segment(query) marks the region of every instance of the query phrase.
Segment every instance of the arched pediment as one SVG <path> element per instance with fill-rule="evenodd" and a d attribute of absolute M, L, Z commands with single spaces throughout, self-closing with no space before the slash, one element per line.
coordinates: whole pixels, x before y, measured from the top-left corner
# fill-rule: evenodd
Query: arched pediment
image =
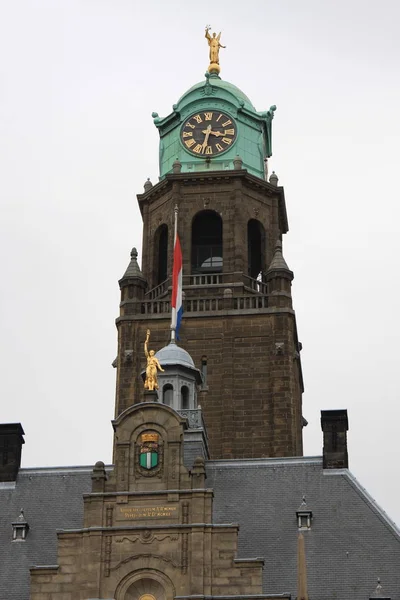
<path fill-rule="evenodd" d="M 174 410 L 168 406 L 157 402 L 143 402 L 145 403 L 134 404 L 126 409 L 114 420 L 111 422 L 115 431 L 125 425 L 127 421 L 134 419 L 136 425 L 148 423 L 155 423 L 167 430 L 177 427 L 187 428 L 187 419 L 181 416 Z"/>

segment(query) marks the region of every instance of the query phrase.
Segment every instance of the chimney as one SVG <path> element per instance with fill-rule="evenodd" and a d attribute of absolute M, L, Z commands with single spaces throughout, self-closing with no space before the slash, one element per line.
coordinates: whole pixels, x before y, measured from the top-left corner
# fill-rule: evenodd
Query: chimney
<path fill-rule="evenodd" d="M 323 469 L 335 469 L 348 468 L 347 436 L 348 424 L 347 410 L 327 410 L 321 412 L 321 425 L 323 433 Z"/>
<path fill-rule="evenodd" d="M 0 482 L 7 482 L 16 481 L 21 462 L 21 455 L 22 445 L 24 442 L 24 431 L 20 423 L 8 423 L 6 424 L 0 424 Z"/>

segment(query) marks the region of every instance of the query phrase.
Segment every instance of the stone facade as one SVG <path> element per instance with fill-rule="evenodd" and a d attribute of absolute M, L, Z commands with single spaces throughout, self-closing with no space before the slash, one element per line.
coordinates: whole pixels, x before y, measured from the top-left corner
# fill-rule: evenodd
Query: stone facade
<path fill-rule="evenodd" d="M 199 392 L 199 402 L 203 409 L 210 438 L 210 450 L 212 458 L 278 457 L 302 455 L 302 378 L 295 318 L 290 291 L 290 282 L 277 271 L 268 283 L 265 276 L 273 257 L 276 243 L 288 229 L 283 189 L 261 180 L 241 170 L 206 174 L 172 174 L 138 198 L 143 218 L 142 280 L 121 279 L 121 313 L 117 320 L 118 342 L 116 416 L 128 407 L 143 399 L 143 386 L 140 374 L 144 366 L 143 344 L 147 327 L 151 329 L 151 344 L 157 350 L 168 343 L 169 335 L 174 205 L 179 209 L 178 231 L 182 245 L 185 300 L 180 342 L 193 358 L 198 369 L 205 358 L 207 365 L 207 382 Z M 192 224 L 195 216 L 205 210 L 215 212 L 222 220 L 222 241 L 223 267 L 221 272 L 198 274 L 192 273 Z M 258 222 L 265 232 L 260 249 L 260 260 L 263 276 L 256 280 L 249 275 L 248 221 Z M 168 279 L 157 286 L 157 231 L 165 224 L 168 228 Z M 147 281 L 147 292 L 143 286 L 143 280 Z"/>
<path fill-rule="evenodd" d="M 196 459 L 191 470 L 186 469 L 183 463 L 183 442 L 187 421 L 170 408 L 157 403 L 145 403 L 130 407 L 114 421 L 116 444 L 116 462 L 114 470 L 107 476 L 103 463 L 96 463 L 92 476 L 92 493 L 84 495 L 84 521 L 82 529 L 58 532 L 58 565 L 31 568 L 31 600 L 84 600 L 90 598 L 114 598 L 118 600 L 139 599 L 145 593 L 160 599 L 171 600 L 176 597 L 238 596 L 242 598 L 254 594 L 262 594 L 262 574 L 263 560 L 257 558 L 241 560 L 237 556 L 238 524 L 213 523 L 213 491 L 206 488 L 204 458 Z M 157 465 L 149 470 L 142 466 L 141 457 L 145 440 L 156 441 Z"/>

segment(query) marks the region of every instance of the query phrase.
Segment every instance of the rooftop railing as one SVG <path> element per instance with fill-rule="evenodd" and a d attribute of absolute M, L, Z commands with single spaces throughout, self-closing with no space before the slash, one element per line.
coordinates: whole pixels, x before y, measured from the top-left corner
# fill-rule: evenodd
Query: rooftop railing
<path fill-rule="evenodd" d="M 207 288 L 227 286 L 231 285 L 235 287 L 242 285 L 247 289 L 257 294 L 267 295 L 267 284 L 257 279 L 252 278 L 242 273 L 230 272 L 232 273 L 207 273 L 188 275 L 183 277 L 183 289 L 190 287 L 207 287 Z M 172 285 L 171 277 L 150 290 L 145 295 L 146 300 L 155 300 L 166 296 L 171 289 Z"/>
<path fill-rule="evenodd" d="M 232 295 L 228 296 L 193 298 L 186 298 L 183 305 L 185 315 L 204 313 L 216 313 L 224 311 L 257 310 L 268 308 L 268 297 L 261 295 L 247 295 L 245 296 Z M 158 300 L 136 301 L 126 303 L 126 309 L 125 314 L 157 315 L 166 316 L 171 312 L 170 298 L 163 300 Z"/>

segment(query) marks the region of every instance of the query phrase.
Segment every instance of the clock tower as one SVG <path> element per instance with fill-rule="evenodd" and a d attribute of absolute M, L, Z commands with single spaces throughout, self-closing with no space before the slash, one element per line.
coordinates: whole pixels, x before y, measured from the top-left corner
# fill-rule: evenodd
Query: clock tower
<path fill-rule="evenodd" d="M 216 65 L 211 65 L 204 80 L 190 88 L 176 103 L 171 114 L 162 118 L 155 112 L 152 117 L 160 135 L 158 184 L 154 185 L 148 180 L 143 193 L 137 196 L 143 222 L 143 243 L 140 270 L 135 249 L 121 283 L 120 315 L 117 320 L 118 336 L 116 418 L 129 406 L 144 401 L 143 381 L 139 374 L 144 368 L 143 346 L 147 329 L 151 330 L 153 348 L 159 349 L 169 344 L 174 234 L 174 208 L 178 208 L 178 229 L 183 255 L 183 317 L 178 344 L 189 353 L 201 375 L 196 401 L 201 405 L 207 428 L 211 458 L 241 458 L 302 456 L 302 377 L 295 316 L 292 306 L 291 287 L 293 276 L 282 255 L 282 237 L 288 230 L 284 192 L 274 172 L 268 180 L 265 165 L 271 154 L 271 126 L 276 106 L 259 113 L 245 94 L 236 86 L 221 79 Z M 158 390 L 158 401 L 168 405 L 170 396 L 167 383 Z"/>
<path fill-rule="evenodd" d="M 173 107 L 173 112 L 165 118 L 160 118 L 158 113 L 153 113 L 154 122 L 160 133 L 160 178 L 172 171 L 174 161 L 179 160 L 182 172 L 192 173 L 207 170 L 230 170 L 237 155 L 243 159 L 243 168 L 257 177 L 264 178 L 264 159 L 271 156 L 271 123 L 276 107 L 272 106 L 266 112 L 258 112 L 244 93 L 234 85 L 223 80 L 214 72 L 207 72 L 204 81 L 195 85 L 186 92 Z"/>

